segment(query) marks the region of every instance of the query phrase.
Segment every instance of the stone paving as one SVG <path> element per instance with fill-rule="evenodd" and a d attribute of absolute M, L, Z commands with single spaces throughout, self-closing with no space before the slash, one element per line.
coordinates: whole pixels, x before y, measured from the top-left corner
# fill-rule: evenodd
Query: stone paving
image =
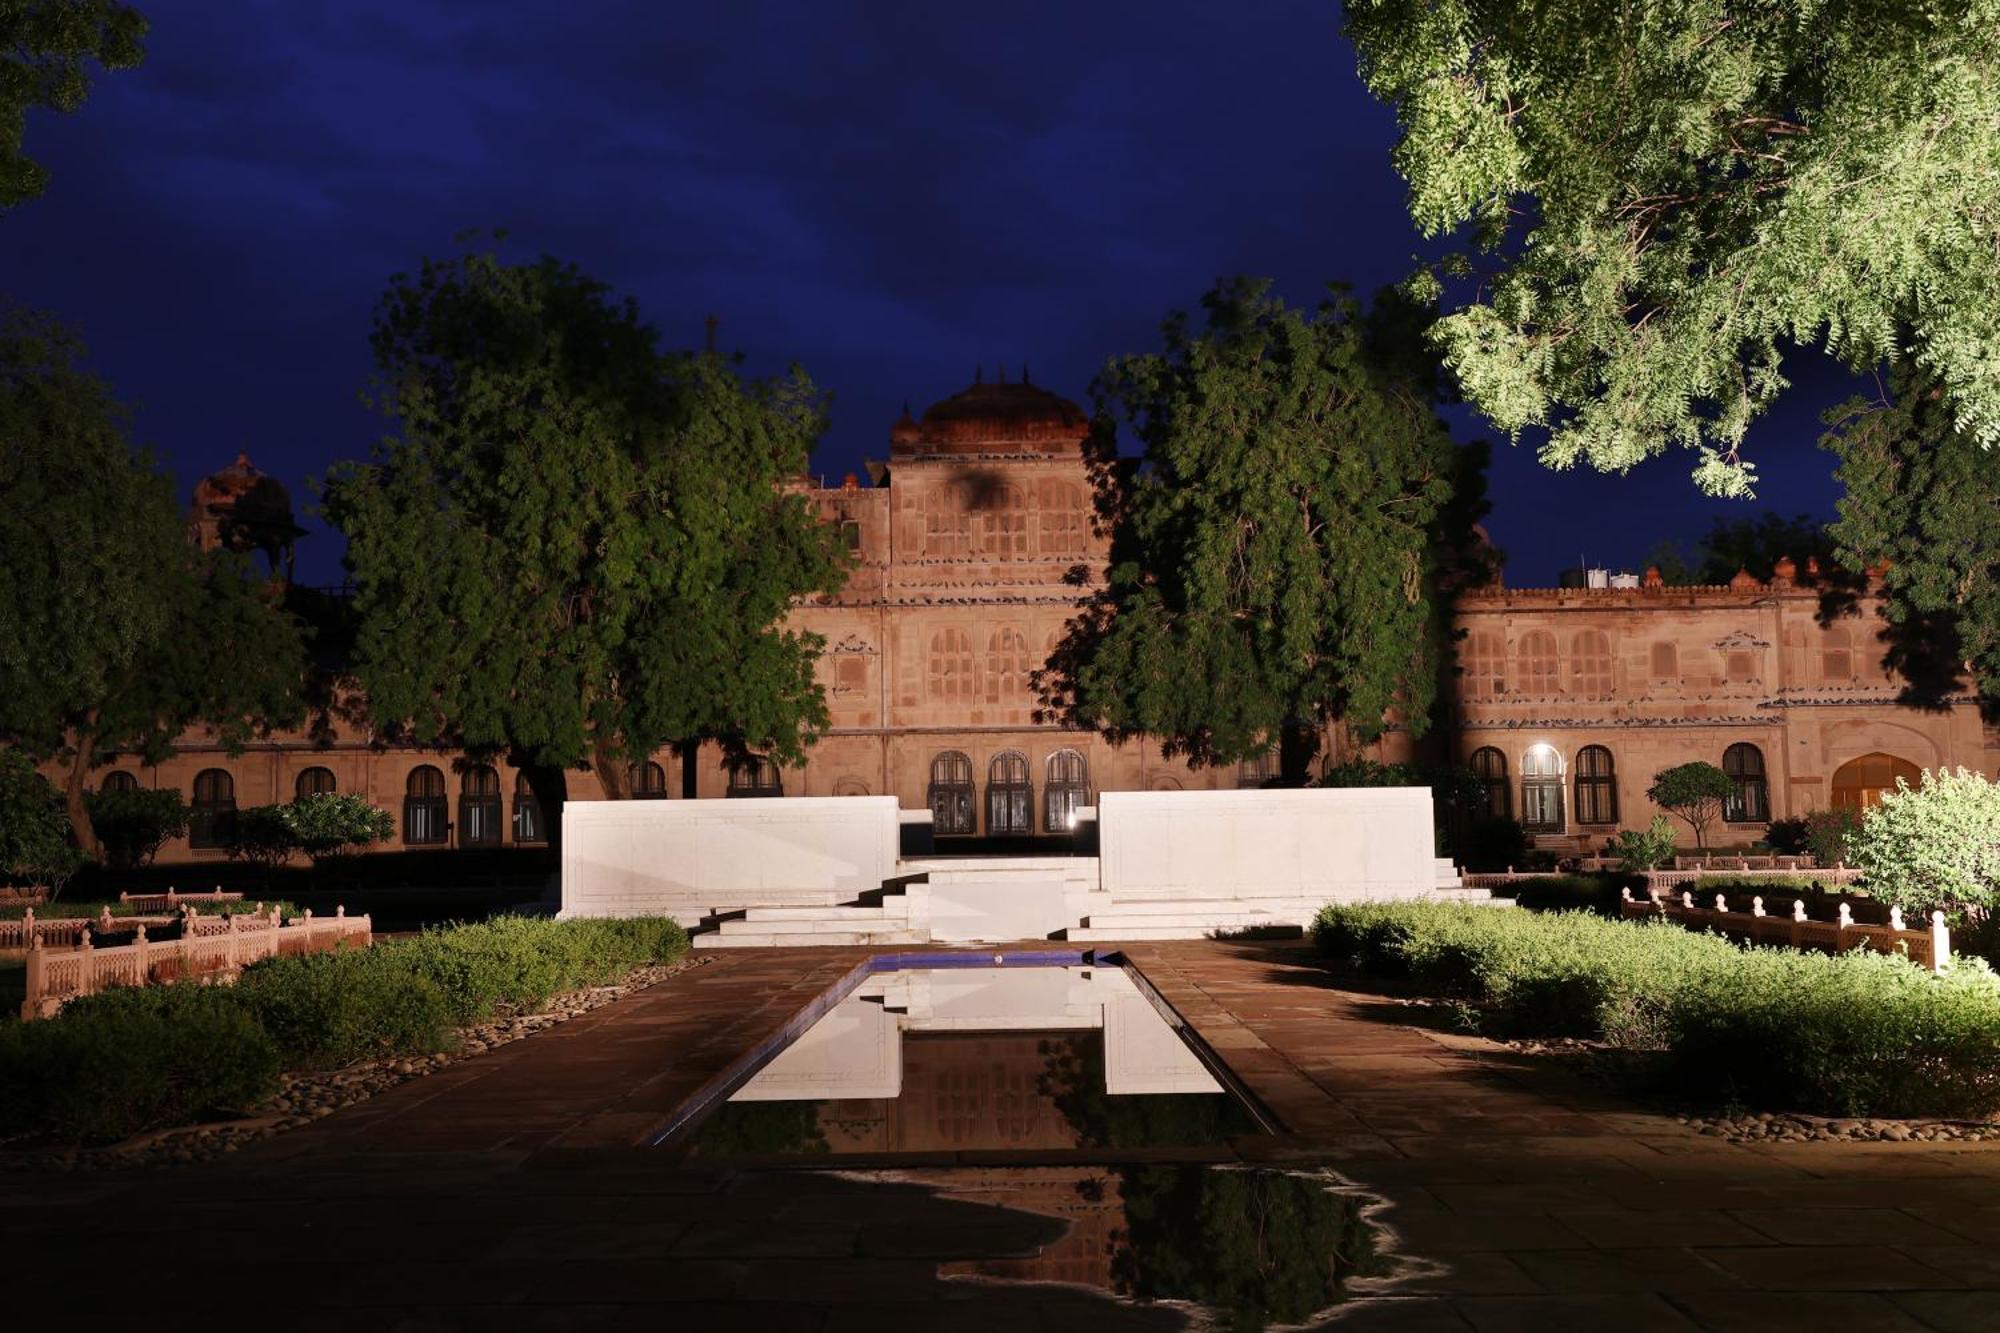
<path fill-rule="evenodd" d="M 92 1327 L 314 1329 L 1034 1329 L 1179 1328 L 1176 1311 L 1126 1306 L 1080 1288 L 946 1279 L 939 1265 L 1035 1253 L 1063 1224 L 1035 1213 L 941 1195 L 908 1180 L 693 1165 L 668 1151 L 638 1147 L 680 1102 L 866 955 L 862 950 L 748 950 L 215 1163 L 155 1173 L 0 1177 L 0 1240 L 20 1281 L 10 1307 L 25 1312 L 44 1294 Z M 1246 1160 L 1327 1163 L 1387 1203 L 1378 1216 L 1425 1273 L 1342 1310 L 1335 1327 L 1354 1330 L 2000 1330 L 2000 1148 L 1987 1144 L 1727 1144 L 1634 1109 L 1536 1059 L 1487 1042 L 1416 1026 L 1413 1009 L 1335 986 L 1298 946 L 1202 942 L 1131 946 L 1128 956 L 1290 1132 L 1234 1145 Z"/>

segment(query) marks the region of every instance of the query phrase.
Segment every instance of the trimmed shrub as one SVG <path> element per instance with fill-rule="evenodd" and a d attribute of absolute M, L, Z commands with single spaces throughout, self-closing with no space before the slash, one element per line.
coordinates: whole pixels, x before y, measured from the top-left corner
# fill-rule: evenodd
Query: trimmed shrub
<path fill-rule="evenodd" d="M 142 1131 L 199 1120 L 215 1112 L 253 1104 L 274 1090 L 282 1061 L 278 1045 L 229 989 L 194 984 L 113 990 L 74 1001 L 54 1020 L 0 1025 L 0 1135 L 51 1134 L 84 1142 L 117 1139 Z"/>
<path fill-rule="evenodd" d="M 669 918 L 591 919 L 568 920 L 512 916 L 481 923 L 429 930 L 400 946 L 413 968 L 439 986 L 457 1023 L 477 1023 L 503 1006 L 524 1010 L 537 1009 L 559 992 L 613 982 L 633 968 L 678 957 L 687 947 L 686 932 Z"/>
<path fill-rule="evenodd" d="M 1472 818 L 1460 839 L 1460 860 L 1468 870 L 1476 872 L 1501 872 L 1513 867 L 1526 867 L 1530 849 L 1528 836 L 1520 823 L 1510 818 L 1489 815 Z"/>
<path fill-rule="evenodd" d="M 1851 861 L 1864 872 L 1871 894 L 1908 910 L 1942 909 L 1956 916 L 1970 909 L 1983 913 L 2000 904 L 2000 786 L 1963 767 L 1954 771 L 1939 769 L 1925 774 L 1921 786 L 1911 789 L 1902 782 L 1864 815 L 1860 832 L 1850 840 Z"/>
<path fill-rule="evenodd" d="M 267 869 L 283 864 L 297 847 L 297 841 L 284 819 L 284 807 L 280 805 L 263 805 L 236 810 L 229 820 L 223 838 L 227 855 L 233 860 L 242 860 Z"/>
<path fill-rule="evenodd" d="M 367 846 L 391 839 L 396 833 L 396 820 L 389 812 L 373 805 L 358 794 L 329 792 L 299 798 L 276 809 L 278 818 L 290 835 L 293 843 L 317 863 L 354 853 Z"/>
<path fill-rule="evenodd" d="M 1499 893 L 1512 895 L 1518 906 L 1537 912 L 1586 911 L 1613 918 L 1620 915 L 1620 889 L 1628 887 L 1637 888 L 1644 883 L 1643 876 L 1619 874 L 1569 874 L 1543 876 L 1515 881 Z"/>
<path fill-rule="evenodd" d="M 180 790 L 173 788 L 154 789 L 136 788 L 99 790 L 86 794 L 86 807 L 108 864 L 115 869 L 127 869 L 150 863 L 160 846 L 170 839 L 185 835 L 191 812 Z"/>
<path fill-rule="evenodd" d="M 1851 859 L 1850 846 L 1862 825 L 1861 813 L 1851 808 L 1812 811 L 1805 818 L 1805 847 L 1820 867 L 1835 867 Z"/>
<path fill-rule="evenodd" d="M 1663 815 L 1654 815 L 1645 831 L 1625 830 L 1618 833 L 1608 848 L 1609 853 L 1618 858 L 1622 869 L 1628 872 L 1642 872 L 1660 867 L 1673 859 L 1676 849 L 1676 837 L 1670 821 Z"/>
<path fill-rule="evenodd" d="M 1762 842 L 1773 853 L 1779 855 L 1798 855 L 1811 851 L 1808 839 L 1808 821 L 1804 818 L 1774 819 L 1769 822 Z"/>
<path fill-rule="evenodd" d="M 329 952 L 264 960 L 245 968 L 234 989 L 242 1005 L 275 1041 L 289 1068 L 328 1068 L 365 1058 L 430 1052 L 444 1047 L 454 1025 L 453 1011 L 442 989 L 410 965 L 404 946 L 392 941 L 364 949 L 342 948 Z"/>

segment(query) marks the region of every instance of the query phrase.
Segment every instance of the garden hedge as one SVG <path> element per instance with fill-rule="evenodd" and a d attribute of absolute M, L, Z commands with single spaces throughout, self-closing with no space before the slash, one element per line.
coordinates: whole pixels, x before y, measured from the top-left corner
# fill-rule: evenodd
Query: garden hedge
<path fill-rule="evenodd" d="M 1337 964 L 1370 975 L 1403 979 L 1418 989 L 1471 1002 L 1484 1029 L 1503 1035 L 1565 1035 L 1597 1038 L 1650 1059 L 1678 1091 L 1696 1100 L 1821 1114 L 1983 1116 L 2000 1106 L 2000 981 L 1981 960 L 1961 958 L 1937 976 L 1903 958 L 1866 953 L 1831 955 L 1748 948 L 1666 923 L 1610 921 L 1583 913 L 1539 914 L 1499 908 L 1427 903 L 1327 906 L 1314 922 L 1316 945 Z"/>
<path fill-rule="evenodd" d="M 274 1090 L 281 1070 L 331 1068 L 362 1058 L 429 1053 L 449 1047 L 458 1028 L 506 1010 L 533 1011 L 563 991 L 615 982 L 637 967 L 678 958 L 689 945 L 684 930 L 667 918 L 560 921 L 510 916 L 479 924 L 434 928 L 413 939 L 384 941 L 369 948 L 265 960 L 246 968 L 235 986 L 173 985 L 113 990 L 74 1001 L 52 1020 L 0 1024 L 0 1139 L 29 1136 L 100 1142 L 252 1105 Z"/>

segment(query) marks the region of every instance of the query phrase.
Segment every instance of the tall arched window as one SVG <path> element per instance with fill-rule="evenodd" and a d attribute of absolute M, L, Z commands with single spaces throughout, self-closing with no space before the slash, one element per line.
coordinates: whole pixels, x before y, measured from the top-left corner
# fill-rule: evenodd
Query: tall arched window
<path fill-rule="evenodd" d="M 1831 787 L 1831 803 L 1834 808 L 1864 811 L 1879 803 L 1883 796 L 1895 790 L 1899 778 L 1912 789 L 1922 782 L 1922 771 L 1915 763 L 1878 751 L 1849 761 L 1834 772 Z"/>
<path fill-rule="evenodd" d="M 948 484 L 934 489 L 925 501 L 925 555 L 932 558 L 965 558 L 971 554 L 971 514 L 967 494 L 963 486 Z"/>
<path fill-rule="evenodd" d="M 138 790 L 139 784 L 134 774 L 125 770 L 112 770 L 101 779 L 99 790 L 105 792 Z"/>
<path fill-rule="evenodd" d="M 1484 794 L 1481 813 L 1496 818 L 1507 818 L 1511 816 L 1512 806 L 1507 762 L 1502 751 L 1488 745 L 1475 750 L 1470 758 L 1469 766 L 1482 785 Z"/>
<path fill-rule="evenodd" d="M 994 488 L 977 513 L 981 553 L 991 558 L 1012 559 L 1023 558 L 1028 555 L 1028 512 L 1025 499 L 1018 487 L 1003 485 Z"/>
<path fill-rule="evenodd" d="M 1589 629 L 1575 633 L 1571 646 L 1571 675 L 1573 692 L 1585 698 L 1606 698 L 1614 691 L 1614 666 L 1609 637 L 1601 630 Z"/>
<path fill-rule="evenodd" d="M 228 771 L 216 767 L 199 771 L 194 781 L 193 798 L 189 822 L 189 844 L 191 848 L 217 848 L 224 845 L 233 829 L 236 809 L 233 778 Z"/>
<path fill-rule="evenodd" d="M 1496 631 L 1482 630 L 1470 633 L 1465 641 L 1462 659 L 1465 696 L 1475 698 L 1497 697 L 1505 693 L 1506 655 L 1504 637 Z"/>
<path fill-rule="evenodd" d="M 1038 552 L 1043 556 L 1081 556 L 1085 550 L 1085 505 L 1082 489 L 1073 483 L 1049 479 L 1041 483 L 1038 516 Z"/>
<path fill-rule="evenodd" d="M 1050 755 L 1046 763 L 1044 830 L 1049 833 L 1066 833 L 1074 827 L 1074 815 L 1078 808 L 1089 804 L 1088 768 L 1085 756 L 1075 749 L 1064 748 Z"/>
<path fill-rule="evenodd" d="M 1018 629 L 1004 625 L 990 635 L 984 683 L 988 703 L 1016 702 L 1026 695 L 1029 667 L 1027 641 Z"/>
<path fill-rule="evenodd" d="M 460 845 L 465 846 L 497 846 L 502 840 L 501 809 L 501 789 L 497 773 L 490 765 L 479 764 L 465 768 L 461 778 L 460 817 Z"/>
<path fill-rule="evenodd" d="M 1845 685 L 1853 680 L 1853 656 L 1849 632 L 1844 626 L 1829 626 L 1823 633 L 1821 654 L 1822 680 L 1828 684 Z"/>
<path fill-rule="evenodd" d="M 1732 783 L 1732 792 L 1724 801 L 1724 820 L 1730 823 L 1761 823 L 1770 820 L 1765 759 L 1757 746 L 1746 743 L 1730 745 L 1724 752 L 1722 766 Z"/>
<path fill-rule="evenodd" d="M 748 754 L 730 765 L 726 796 L 733 798 L 775 798 L 783 796 L 782 777 L 778 765 L 766 756 Z"/>
<path fill-rule="evenodd" d="M 1563 805 L 1564 798 L 1563 767 L 1560 755 L 1551 745 L 1541 744 L 1532 747 L 1524 754 L 1521 765 L 1522 779 L 1521 823 L 1528 831 L 1536 833 L 1561 833 L 1565 828 Z"/>
<path fill-rule="evenodd" d="M 1574 767 L 1575 812 L 1578 823 L 1586 825 L 1616 824 L 1618 820 L 1617 788 L 1612 754 L 1606 747 L 1590 744 L 1577 752 Z"/>
<path fill-rule="evenodd" d="M 1528 696 L 1550 696 L 1560 692 L 1560 666 L 1556 641 L 1553 635 L 1545 631 L 1532 631 L 1522 637 L 1518 648 L 1520 688 Z"/>
<path fill-rule="evenodd" d="M 975 666 L 970 636 L 962 629 L 946 628 L 935 631 L 930 640 L 929 694 L 932 701 L 946 703 L 969 703 L 975 699 Z"/>
<path fill-rule="evenodd" d="M 969 758 L 960 751 L 946 751 L 935 756 L 931 764 L 927 800 L 933 814 L 933 832 L 938 835 L 963 835 L 975 832 L 972 768 Z"/>
<path fill-rule="evenodd" d="M 518 844 L 537 844 L 547 842 L 540 805 L 524 773 L 516 772 L 512 810 L 514 841 Z"/>
<path fill-rule="evenodd" d="M 417 846 L 442 844 L 448 840 L 448 807 L 443 773 L 434 765 L 421 765 L 411 771 L 406 780 L 406 794 L 404 804 L 404 840 L 407 845 Z"/>
<path fill-rule="evenodd" d="M 1261 753 L 1238 763 L 1236 784 L 1239 789 L 1258 789 L 1270 786 L 1280 777 L 1280 761 L 1277 746 L 1273 745 Z"/>
<path fill-rule="evenodd" d="M 649 760 L 632 768 L 632 795 L 637 799 L 668 799 L 666 772 L 658 762 Z"/>
<path fill-rule="evenodd" d="M 314 766 L 302 769 L 295 780 L 295 795 L 298 800 L 313 796 L 333 794 L 336 790 L 335 776 L 330 769 L 322 766 Z"/>
<path fill-rule="evenodd" d="M 1027 834 L 1032 832 L 1032 785 L 1028 761 L 1019 751 L 1008 750 L 996 755 L 990 762 L 987 789 L 987 831 L 989 835 Z"/>

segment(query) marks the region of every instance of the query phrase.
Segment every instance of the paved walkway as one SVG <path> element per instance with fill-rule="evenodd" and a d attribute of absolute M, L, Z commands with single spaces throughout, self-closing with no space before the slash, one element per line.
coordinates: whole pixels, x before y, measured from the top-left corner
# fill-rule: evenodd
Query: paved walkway
<path fill-rule="evenodd" d="M 684 1097 L 785 1021 L 865 952 L 748 950 L 724 954 L 653 989 L 214 1164 L 147 1175 L 0 1176 L 0 1240 L 25 1291 L 93 1311 L 96 1326 L 292 1329 L 938 1329 L 1177 1328 L 1174 1311 L 1126 1307 L 1078 1288 L 946 1280 L 938 1266 L 1035 1253 L 1063 1230 L 1051 1217 L 890 1179 L 692 1165 L 665 1151 L 636 1148 Z M 1348 1330 L 1989 1330 L 2000 1328 L 2000 1147 L 1975 1144 L 1735 1146 L 1697 1136 L 1493 1044 L 1413 1026 L 1409 1008 L 1334 987 L 1299 947 L 1209 942 L 1134 946 L 1128 955 L 1290 1131 L 1236 1146 L 1248 1158 L 1329 1164 L 1386 1202 L 1378 1217 L 1426 1270 L 1385 1295 L 1348 1306 L 1337 1325 Z"/>

